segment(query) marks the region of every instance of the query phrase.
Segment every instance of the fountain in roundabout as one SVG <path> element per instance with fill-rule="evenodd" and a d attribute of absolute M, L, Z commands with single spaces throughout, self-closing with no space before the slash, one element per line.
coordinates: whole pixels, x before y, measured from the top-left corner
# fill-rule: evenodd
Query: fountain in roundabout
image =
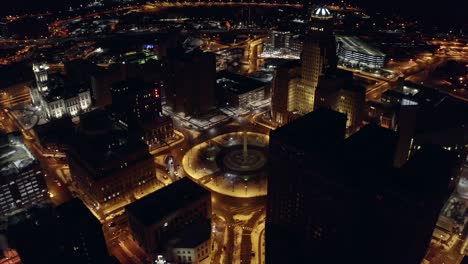
<path fill-rule="evenodd" d="M 186 153 L 182 163 L 187 175 L 206 187 L 216 192 L 231 196 L 240 197 L 254 197 L 266 195 L 266 178 L 267 152 L 269 137 L 263 134 L 245 131 L 237 132 L 221 135 L 208 140 L 195 146 Z"/>

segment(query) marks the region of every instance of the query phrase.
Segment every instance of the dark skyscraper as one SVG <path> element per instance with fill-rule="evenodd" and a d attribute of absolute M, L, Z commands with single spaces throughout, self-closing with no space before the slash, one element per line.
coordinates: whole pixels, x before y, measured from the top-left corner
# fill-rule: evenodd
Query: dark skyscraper
<path fill-rule="evenodd" d="M 421 262 L 428 245 L 438 214 L 450 192 L 451 179 L 455 172 L 456 157 L 438 147 L 424 147 L 401 169 L 392 168 L 397 139 L 393 131 L 370 125 L 366 126 L 348 139 L 343 140 L 346 121 L 344 115 L 329 110 L 319 109 L 271 133 L 270 149 L 271 165 L 268 193 L 266 232 L 266 263 L 394 263 L 417 264 Z M 413 239 L 400 239 L 406 234 Z M 392 252 L 408 252 L 396 254 Z"/>
<path fill-rule="evenodd" d="M 167 57 L 170 75 L 169 82 L 166 87 L 166 103 L 171 106 L 174 112 L 182 112 L 188 115 L 202 115 L 214 109 L 215 105 L 216 64 L 215 54 L 198 50 L 187 52 L 181 49 L 173 49 Z"/>
<path fill-rule="evenodd" d="M 43 263 L 60 264 L 64 263 L 77 264 L 105 264 L 110 263 L 111 259 L 107 249 L 100 223 L 92 214 L 81 201 L 76 198 L 55 208 L 49 207 L 33 208 L 27 212 L 20 213 L 10 218 L 7 235 L 11 246 L 17 250 L 23 263 L 28 264 Z"/>

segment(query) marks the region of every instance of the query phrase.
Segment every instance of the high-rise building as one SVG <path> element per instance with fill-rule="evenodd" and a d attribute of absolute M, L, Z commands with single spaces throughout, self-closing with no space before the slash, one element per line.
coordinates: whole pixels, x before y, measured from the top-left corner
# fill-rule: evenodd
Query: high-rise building
<path fill-rule="evenodd" d="M 334 70 L 329 70 L 320 76 L 319 79 L 316 91 L 315 105 L 315 109 L 322 107 L 331 109 L 347 115 L 347 121 L 346 126 L 348 134 L 354 132 L 362 124 L 365 104 L 365 95 L 366 89 L 353 80 L 353 73 L 336 69 Z"/>
<path fill-rule="evenodd" d="M 313 111 L 314 107 L 315 93 L 319 77 L 325 70 L 336 68 L 336 46 L 333 31 L 333 17 L 328 9 L 324 7 L 319 7 L 312 11 L 310 19 L 310 25 L 305 36 L 301 58 L 302 64 L 302 70 L 301 75 L 302 79 L 301 83 L 298 87 L 295 100 L 296 102 L 296 110 L 304 114 Z"/>
<path fill-rule="evenodd" d="M 166 86 L 166 104 L 171 107 L 174 112 L 182 112 L 189 116 L 205 114 L 215 108 L 216 63 L 216 57 L 214 53 L 204 52 L 197 50 L 186 52 L 182 49 L 174 49 L 169 52 L 167 58 L 169 70 L 169 81 Z"/>
<path fill-rule="evenodd" d="M 450 193 L 456 173 L 456 156 L 439 147 L 431 146 L 424 147 L 401 169 L 392 168 L 397 139 L 395 132 L 373 125 L 366 126 L 344 141 L 345 115 L 327 109 L 319 109 L 295 121 L 272 132 L 270 142 L 270 176 L 268 186 L 266 233 L 266 263 L 274 263 L 386 263 L 396 263 L 415 264 L 420 263 L 427 249 L 439 212 Z M 409 235 L 412 239 L 402 239 L 403 234 Z"/>
<path fill-rule="evenodd" d="M 22 209 L 26 209 L 34 205 L 38 205 L 49 201 L 49 197 L 47 188 L 43 173 L 39 162 L 26 147 L 23 142 L 20 134 L 13 133 L 8 135 L 0 134 L 0 215 L 8 215 Z"/>
<path fill-rule="evenodd" d="M 126 206 L 126 211 L 128 215 L 130 228 L 134 238 L 147 254 L 155 255 L 162 254 L 170 258 L 173 253 L 173 248 L 180 248 L 183 243 L 187 243 L 193 238 L 198 242 L 186 247 L 187 252 L 181 252 L 174 254 L 177 258 L 180 256 L 185 259 L 176 263 L 185 263 L 195 261 L 192 250 L 200 248 L 199 245 L 204 245 L 202 256 L 206 257 L 211 249 L 210 242 L 211 196 L 210 192 L 187 178 L 184 178 Z M 193 257 L 193 260 L 186 259 L 188 256 Z M 199 230 L 194 232 L 197 226 Z M 208 221 L 208 225 L 204 224 Z M 205 239 L 198 239 L 201 237 Z"/>
<path fill-rule="evenodd" d="M 138 79 L 130 79 L 119 82 L 113 84 L 111 89 L 112 101 L 112 107 L 114 111 L 123 113 L 127 116 L 130 115 L 136 119 L 144 121 L 145 120 L 149 120 L 154 118 L 160 114 L 162 110 L 161 105 L 160 88 Z"/>
<path fill-rule="evenodd" d="M 266 263 L 297 263 L 310 262 L 307 258 L 301 259 L 306 249 L 305 244 L 301 245 L 299 241 L 304 241 L 306 236 L 310 238 L 316 232 L 320 235 L 318 228 L 314 228 L 314 223 L 309 223 L 307 215 L 315 212 L 308 211 L 306 195 L 316 196 L 317 201 L 326 200 L 327 197 L 318 191 L 324 184 L 320 183 L 320 178 L 316 178 L 317 187 L 313 188 L 306 185 L 306 181 L 313 179 L 306 175 L 308 166 L 317 166 L 323 162 L 329 150 L 343 140 L 345 136 L 346 115 L 326 109 L 319 109 L 271 132 L 270 137 L 270 152 L 269 157 L 270 171 L 268 185 L 266 230 L 265 228 Z"/>
<path fill-rule="evenodd" d="M 129 79 L 115 84 L 111 87 L 112 101 L 111 111 L 116 114 L 117 118 L 128 126 L 129 131 L 136 134 L 144 140 L 151 150 L 171 138 L 174 134 L 172 118 L 162 115 L 161 100 L 161 94 L 162 88 L 160 83 L 151 84 L 140 79 Z"/>
<path fill-rule="evenodd" d="M 362 86 L 354 83 L 350 83 L 339 90 L 334 104 L 332 109 L 347 115 L 347 120 L 346 127 L 349 132 L 353 132 L 361 126 L 362 122 L 365 103 L 366 89 Z"/>
<path fill-rule="evenodd" d="M 297 88 L 301 81 L 301 65 L 299 60 L 295 60 L 278 66 L 275 72 L 272 82 L 272 99 L 271 103 L 272 113 L 272 117 L 275 123 L 282 125 L 288 123 L 292 114 L 290 111 L 294 110 L 295 94 Z"/>
<path fill-rule="evenodd" d="M 109 212 L 109 208 L 117 209 L 126 205 L 137 196 L 141 196 L 150 189 L 155 187 L 157 183 L 153 158 L 150 154 L 148 147 L 141 139 L 130 133 L 125 125 L 109 113 L 103 110 L 95 110 L 80 116 L 79 128 L 69 143 L 67 154 L 71 174 L 80 191 L 79 196 L 88 206 L 92 206 L 101 217 Z"/>

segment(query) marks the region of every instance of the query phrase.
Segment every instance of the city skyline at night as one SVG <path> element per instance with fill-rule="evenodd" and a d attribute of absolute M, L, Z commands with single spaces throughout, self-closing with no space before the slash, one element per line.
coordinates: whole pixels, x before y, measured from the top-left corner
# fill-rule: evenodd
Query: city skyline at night
<path fill-rule="evenodd" d="M 115 264 L 256 264 L 299 263 L 326 264 L 344 263 L 461 264 L 468 260 L 468 41 L 465 3 L 450 0 L 443 3 L 356 0 L 342 1 L 248 1 L 40 0 L 22 0 L 5 2 L 0 12 L 0 264 Z"/>

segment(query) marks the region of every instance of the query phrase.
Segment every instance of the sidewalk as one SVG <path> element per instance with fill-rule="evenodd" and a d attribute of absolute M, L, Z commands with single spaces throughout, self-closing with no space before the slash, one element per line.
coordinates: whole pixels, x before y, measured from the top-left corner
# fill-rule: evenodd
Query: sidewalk
<path fill-rule="evenodd" d="M 174 130 L 174 132 L 178 138 L 175 140 L 167 144 L 165 144 L 151 151 L 150 152 L 151 155 L 155 155 L 158 154 L 158 153 L 168 149 L 183 142 L 185 139 L 184 135 L 180 131 Z"/>

